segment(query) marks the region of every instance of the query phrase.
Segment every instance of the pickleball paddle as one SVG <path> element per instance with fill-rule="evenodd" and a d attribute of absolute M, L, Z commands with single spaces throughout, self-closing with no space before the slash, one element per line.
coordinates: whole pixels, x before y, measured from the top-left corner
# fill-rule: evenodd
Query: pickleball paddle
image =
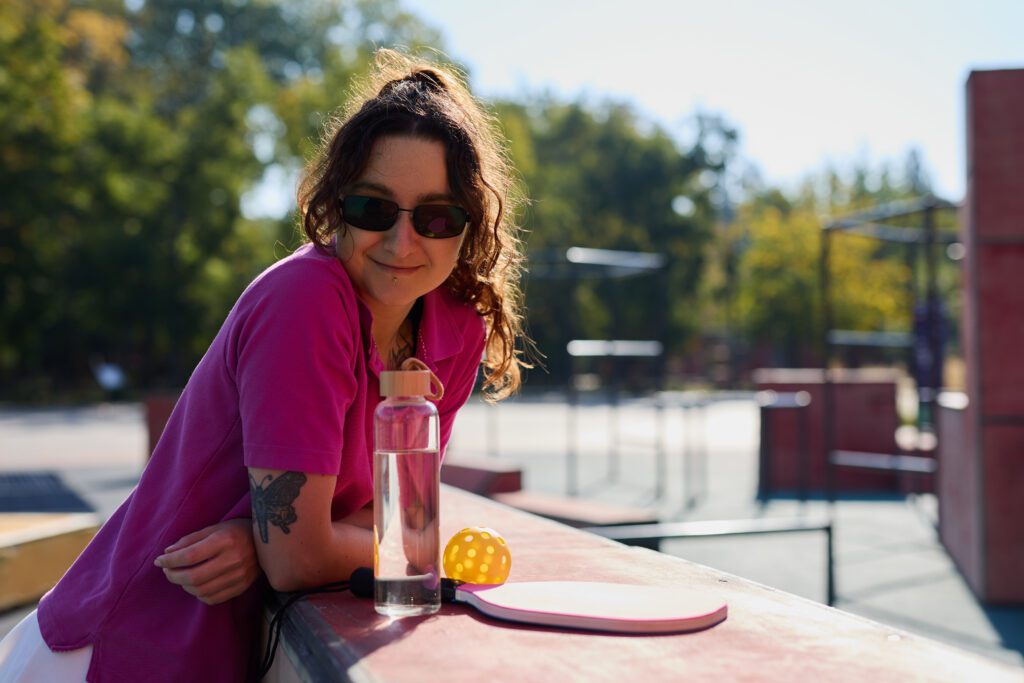
<path fill-rule="evenodd" d="M 720 596 L 682 588 L 594 582 L 561 581 L 508 583 L 497 585 L 460 584 L 443 578 L 442 599 L 447 602 L 464 603 L 491 617 L 508 621 L 554 627 L 634 634 L 677 633 L 704 629 L 720 623 L 727 617 L 727 604 Z M 358 570 L 352 576 L 352 592 L 363 597 L 371 597 L 373 591 L 372 570 Z"/>

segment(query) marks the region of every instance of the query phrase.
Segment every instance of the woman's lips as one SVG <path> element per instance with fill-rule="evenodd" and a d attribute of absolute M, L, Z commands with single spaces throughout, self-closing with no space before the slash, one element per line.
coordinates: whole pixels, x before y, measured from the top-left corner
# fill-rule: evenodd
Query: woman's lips
<path fill-rule="evenodd" d="M 374 260 L 373 262 L 381 268 L 387 274 L 396 276 L 412 274 L 420 268 L 420 266 L 410 266 L 408 267 L 391 265 Z"/>

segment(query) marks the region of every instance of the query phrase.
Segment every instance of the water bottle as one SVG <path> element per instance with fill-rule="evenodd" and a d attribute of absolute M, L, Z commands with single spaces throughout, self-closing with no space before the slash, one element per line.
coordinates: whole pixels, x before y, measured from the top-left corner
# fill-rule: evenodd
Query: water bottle
<path fill-rule="evenodd" d="M 431 392 L 432 381 L 440 385 L 423 362 L 413 358 L 403 363 L 401 370 L 381 372 L 380 392 L 384 399 L 377 407 L 374 417 L 374 578 L 375 608 L 378 613 L 393 617 L 423 615 L 436 612 L 440 605 L 439 473 L 440 464 L 438 411 L 428 397 L 438 399 L 440 395 Z"/>

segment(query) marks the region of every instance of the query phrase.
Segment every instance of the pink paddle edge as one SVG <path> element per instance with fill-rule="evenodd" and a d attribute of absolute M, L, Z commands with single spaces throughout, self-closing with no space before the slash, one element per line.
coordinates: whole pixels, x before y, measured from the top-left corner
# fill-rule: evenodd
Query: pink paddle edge
<path fill-rule="evenodd" d="M 683 588 L 592 582 L 527 582 L 498 585 L 461 585 L 456 592 L 456 601 L 470 605 L 488 616 L 515 622 L 557 627 L 621 633 L 676 633 L 706 629 L 719 623 L 727 617 L 727 604 L 720 596 Z"/>

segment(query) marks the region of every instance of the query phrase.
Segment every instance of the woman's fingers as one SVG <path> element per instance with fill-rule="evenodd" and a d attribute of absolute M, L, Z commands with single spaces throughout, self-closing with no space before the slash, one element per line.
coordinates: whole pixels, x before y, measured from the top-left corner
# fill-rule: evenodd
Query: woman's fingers
<path fill-rule="evenodd" d="M 236 597 L 245 591 L 248 587 L 248 585 L 235 584 L 226 588 L 221 591 L 209 596 L 195 596 L 207 605 L 216 605 L 227 601 Z"/>
<path fill-rule="evenodd" d="M 259 567 L 255 551 L 250 519 L 238 519 L 222 522 L 184 537 L 174 545 L 186 544 L 155 559 L 155 565 L 162 568 L 168 580 L 208 604 L 216 604 L 235 597 L 245 591 L 259 575 Z"/>
<path fill-rule="evenodd" d="M 206 561 L 220 552 L 222 546 L 214 532 L 194 541 L 185 546 L 157 557 L 154 564 L 162 568 L 177 568 L 188 567 Z"/>
<path fill-rule="evenodd" d="M 166 567 L 163 570 L 168 580 L 183 587 L 192 586 L 201 586 L 216 579 L 221 576 L 232 575 L 241 568 L 241 562 L 220 556 L 200 564 L 179 569 Z"/>
<path fill-rule="evenodd" d="M 173 544 L 165 549 L 165 554 L 175 551 L 196 543 L 202 540 L 216 531 L 219 525 L 213 525 L 198 531 L 185 535 Z"/>
<path fill-rule="evenodd" d="M 191 566 L 207 560 L 226 550 L 234 549 L 240 555 L 251 555 L 255 563 L 255 554 L 251 534 L 251 522 L 246 518 L 221 522 L 184 537 L 167 549 L 164 554 L 155 559 L 156 566 L 163 568 L 178 568 Z"/>
<path fill-rule="evenodd" d="M 199 583 L 195 583 L 181 573 L 177 576 L 167 576 L 168 580 L 181 586 L 185 591 L 198 598 L 205 599 L 238 586 L 237 593 L 241 593 L 248 585 L 243 571 L 239 568 L 232 571 L 219 573 Z M 166 574 L 175 570 L 164 570 Z"/>
<path fill-rule="evenodd" d="M 194 586 L 189 592 L 206 604 L 217 604 L 238 596 L 247 590 L 258 577 L 258 571 L 254 565 L 242 565 L 229 573 L 220 575 L 200 585 Z"/>

